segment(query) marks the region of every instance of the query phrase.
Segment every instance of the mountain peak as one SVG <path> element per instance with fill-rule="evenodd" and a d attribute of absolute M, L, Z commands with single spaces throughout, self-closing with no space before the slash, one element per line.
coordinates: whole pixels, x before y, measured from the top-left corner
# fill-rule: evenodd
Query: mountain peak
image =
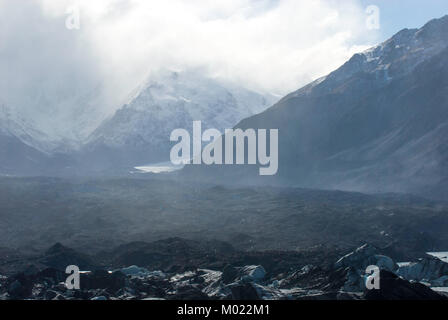
<path fill-rule="evenodd" d="M 367 72 L 375 72 L 382 70 L 390 69 L 388 76 L 390 78 L 402 76 L 410 72 L 419 64 L 443 51 L 448 45 L 448 38 L 446 35 L 448 32 L 448 15 L 442 18 L 432 20 L 419 29 L 404 29 L 398 32 L 392 37 L 379 45 L 364 51 L 361 55 L 364 60 L 362 65 L 359 66 L 361 70 Z"/>
<path fill-rule="evenodd" d="M 325 77 L 319 79 L 293 93 L 293 97 L 314 92 L 317 94 L 324 92 L 332 92 L 343 83 L 352 77 L 358 74 L 369 74 L 378 80 L 376 85 L 385 85 L 393 79 L 402 77 L 410 73 L 421 63 L 435 56 L 440 53 L 448 47 L 448 14 L 441 18 L 431 20 L 422 27 L 418 29 L 402 29 L 389 39 L 378 45 L 359 53 L 354 54 L 345 64 Z"/>
<path fill-rule="evenodd" d="M 150 76 L 135 90 L 128 103 L 116 112 L 112 118 L 106 121 L 90 136 L 85 148 L 86 152 L 95 156 L 105 149 L 110 150 L 111 154 L 126 154 L 130 155 L 123 162 L 135 165 L 143 165 L 153 162 L 168 161 L 170 143 L 169 139 L 171 131 L 177 128 L 192 129 L 193 121 L 202 121 L 203 128 L 215 128 L 221 131 L 227 128 L 232 128 L 242 119 L 265 110 L 276 101 L 273 97 L 255 92 L 208 76 L 199 70 L 194 69 L 183 71 L 164 70 Z"/>
<path fill-rule="evenodd" d="M 442 17 L 433 19 L 426 23 L 422 28 L 422 29 L 427 28 L 447 28 L 448 26 L 448 14 L 447 14 L 443 16 Z"/>

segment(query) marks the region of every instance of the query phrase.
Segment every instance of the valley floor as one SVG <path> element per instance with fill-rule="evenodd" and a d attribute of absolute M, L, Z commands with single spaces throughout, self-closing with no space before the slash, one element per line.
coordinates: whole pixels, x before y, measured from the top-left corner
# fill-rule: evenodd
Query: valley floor
<path fill-rule="evenodd" d="M 278 188 L 234 188 L 206 185 L 192 185 L 161 179 L 118 179 L 70 180 L 50 178 L 1 178 L 0 186 L 0 276 L 0 297 L 4 299 L 16 298 L 47 299 L 113 299 L 142 299 L 146 298 L 175 299 L 370 299 L 391 298 L 440 299 L 445 297 L 428 288 L 443 288 L 448 286 L 448 263 L 426 252 L 445 252 L 448 248 L 448 205 L 413 196 L 392 194 L 376 195 L 331 191 Z M 72 263 L 90 272 L 83 276 L 87 287 L 78 292 L 68 291 L 59 283 L 65 279 L 65 268 Z M 367 263 L 380 265 L 387 290 L 379 293 L 366 292 L 363 280 Z M 356 259 L 343 257 L 351 252 Z M 391 291 L 390 282 L 398 290 Z"/>

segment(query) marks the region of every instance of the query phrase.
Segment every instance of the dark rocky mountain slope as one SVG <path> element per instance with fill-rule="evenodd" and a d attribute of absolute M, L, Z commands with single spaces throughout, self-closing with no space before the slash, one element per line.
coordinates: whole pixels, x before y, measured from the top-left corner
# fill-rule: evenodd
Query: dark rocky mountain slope
<path fill-rule="evenodd" d="M 228 182 L 291 185 L 316 188 L 335 189 L 370 192 L 392 191 L 397 192 L 414 192 L 444 198 L 448 193 L 448 36 L 448 15 L 440 19 L 431 21 L 420 29 L 403 30 L 387 41 L 376 47 L 354 56 L 336 71 L 287 96 L 265 112 L 243 120 L 236 127 L 243 128 L 279 129 L 279 169 L 277 177 L 260 177 L 254 166 L 231 166 L 224 168 L 189 166 L 184 174 L 196 179 Z"/>

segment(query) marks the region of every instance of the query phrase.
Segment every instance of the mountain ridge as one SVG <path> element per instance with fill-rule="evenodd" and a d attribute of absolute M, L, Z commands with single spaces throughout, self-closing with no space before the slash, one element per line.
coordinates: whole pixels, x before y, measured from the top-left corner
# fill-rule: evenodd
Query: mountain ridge
<path fill-rule="evenodd" d="M 448 30 L 448 15 L 440 19 L 432 20 L 420 29 L 403 30 L 385 42 L 362 53 L 356 54 L 337 70 L 286 96 L 273 106 L 260 114 L 242 120 L 236 127 L 243 129 L 279 129 L 279 172 L 276 177 L 260 178 L 250 166 L 233 166 L 227 168 L 187 166 L 182 175 L 194 179 L 215 180 L 221 183 L 268 184 L 367 192 L 425 192 L 445 179 L 447 174 L 446 165 L 448 156 L 444 149 L 446 139 L 441 132 L 445 132 L 443 123 L 448 122 L 448 39 L 444 36 Z M 419 141 L 433 131 L 433 152 L 431 156 Z"/>

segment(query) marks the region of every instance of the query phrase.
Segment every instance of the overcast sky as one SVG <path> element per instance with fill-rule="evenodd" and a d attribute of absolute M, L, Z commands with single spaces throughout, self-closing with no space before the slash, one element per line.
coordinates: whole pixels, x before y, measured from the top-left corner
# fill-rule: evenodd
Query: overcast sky
<path fill-rule="evenodd" d="M 335 69 L 353 54 L 385 39 L 403 27 L 418 27 L 431 18 L 447 14 L 448 0 L 427 0 L 422 10 L 421 1 L 397 0 L 342 0 L 172 0 L 162 1 L 138 0 L 0 0 L 0 100 L 30 113 L 40 111 L 35 117 L 44 117 L 67 111 L 74 102 L 69 100 L 100 90 L 102 97 L 97 107 L 110 110 L 117 107 L 121 100 L 150 73 L 165 68 L 180 70 L 200 67 L 209 75 L 222 78 L 253 89 L 283 95 Z M 369 16 L 365 9 L 372 3 L 380 8 L 379 30 L 368 28 L 365 23 Z M 66 23 L 72 16 L 74 4 L 80 10 L 80 29 L 67 29 Z"/>

